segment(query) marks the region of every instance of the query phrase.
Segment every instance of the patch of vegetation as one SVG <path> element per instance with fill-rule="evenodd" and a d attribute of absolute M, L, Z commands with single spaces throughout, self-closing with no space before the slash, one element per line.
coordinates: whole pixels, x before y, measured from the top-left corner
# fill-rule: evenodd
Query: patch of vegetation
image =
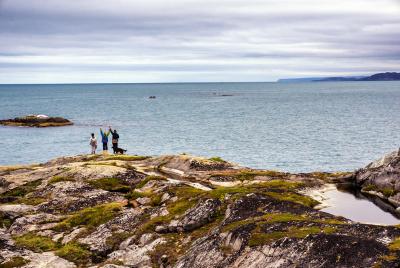
<path fill-rule="evenodd" d="M 291 227 L 286 231 L 280 231 L 268 233 L 263 233 L 256 231 L 252 233 L 249 239 L 248 244 L 250 246 L 257 246 L 267 244 L 285 237 L 296 238 L 303 238 L 311 234 L 315 234 L 323 232 L 324 233 L 331 233 L 335 230 L 331 228 L 322 228 L 314 226 L 309 227 Z"/>
<path fill-rule="evenodd" d="M 169 213 L 168 215 L 155 217 L 149 220 L 140 226 L 138 228 L 136 234 L 140 235 L 146 233 L 154 231 L 156 226 L 166 224 L 176 217 L 178 217 L 183 214 L 189 209 L 193 206 L 195 205 L 196 201 L 194 200 L 180 200 L 178 201 L 167 205 L 167 209 Z"/>
<path fill-rule="evenodd" d="M 389 250 L 394 251 L 400 251 L 400 237 L 397 238 L 389 244 Z"/>
<path fill-rule="evenodd" d="M 122 242 L 134 234 L 127 232 L 113 232 L 111 236 L 106 239 L 106 244 L 113 250 L 117 249 Z"/>
<path fill-rule="evenodd" d="M 305 206 L 312 207 L 313 207 L 319 204 L 319 202 L 315 200 L 310 197 L 293 192 L 284 192 L 280 193 L 272 192 L 268 192 L 267 195 L 275 199 L 282 201 L 287 201 L 297 203 Z"/>
<path fill-rule="evenodd" d="M 144 186 L 150 181 L 153 180 L 163 181 L 164 180 L 165 182 L 166 178 L 161 176 L 149 175 L 151 176 L 148 176 L 142 180 L 137 184 L 135 186 L 136 189 L 142 188 Z"/>
<path fill-rule="evenodd" d="M 150 158 L 149 156 L 145 156 L 131 155 L 110 155 L 105 158 L 105 160 L 114 160 L 131 161 L 137 161 L 144 160 Z"/>
<path fill-rule="evenodd" d="M 81 245 L 75 242 L 71 242 L 66 244 L 56 251 L 55 254 L 60 257 L 75 263 L 75 264 L 80 265 L 86 264 L 90 262 L 91 254 L 91 253 L 88 249 Z"/>
<path fill-rule="evenodd" d="M 101 224 L 106 222 L 110 220 L 116 216 L 120 211 L 123 204 L 119 203 L 107 203 L 109 204 L 104 204 L 89 208 L 86 208 L 75 213 L 58 224 L 54 229 L 60 231 L 68 230 L 76 226 L 85 226 L 88 230 L 93 229 Z"/>
<path fill-rule="evenodd" d="M 318 179 L 325 180 L 323 181 L 329 180 L 333 178 L 337 178 L 343 176 L 349 175 L 352 173 L 350 172 L 336 172 L 332 173 L 326 172 L 314 172 L 310 173 L 311 176 Z"/>
<path fill-rule="evenodd" d="M 391 262 L 392 261 L 393 261 L 397 260 L 397 256 L 393 254 L 389 254 L 391 255 L 385 255 L 380 257 L 380 259 Z"/>
<path fill-rule="evenodd" d="M 13 238 L 15 242 L 16 246 L 20 247 L 27 248 L 35 252 L 40 252 L 53 251 L 57 249 L 58 247 L 57 243 L 52 240 L 51 238 L 37 235 L 32 233 L 28 233 L 28 234 L 13 237 Z"/>
<path fill-rule="evenodd" d="M 16 257 L 13 257 L 9 260 L 6 262 L 0 263 L 0 267 L 3 268 L 10 268 L 21 267 L 30 262 L 24 258 L 19 256 L 14 256 Z"/>
<path fill-rule="evenodd" d="M 133 190 L 123 196 L 129 200 L 133 200 L 138 198 L 150 196 L 149 195 L 147 192 L 140 192 Z"/>
<path fill-rule="evenodd" d="M 384 189 L 379 189 L 376 185 L 370 184 L 362 188 L 363 191 L 370 191 L 381 192 L 385 197 L 389 197 L 395 194 L 395 193 L 394 189 L 388 187 L 382 188 Z"/>
<path fill-rule="evenodd" d="M 362 190 L 367 191 L 376 191 L 378 190 L 376 186 L 377 185 L 370 184 L 362 188 Z"/>
<path fill-rule="evenodd" d="M 55 176 L 51 178 L 48 182 L 48 184 L 54 184 L 59 182 L 68 181 L 75 181 L 75 179 L 63 176 Z"/>
<path fill-rule="evenodd" d="M 8 228 L 12 225 L 13 221 L 8 215 L 3 212 L 0 211 L 0 228 Z"/>
<path fill-rule="evenodd" d="M 89 162 L 87 163 L 86 163 L 82 166 L 113 166 L 118 167 L 118 164 L 115 162 Z"/>
<path fill-rule="evenodd" d="M 6 192 L 1 194 L 0 197 L 5 198 L 10 198 L 14 197 L 15 198 L 19 198 L 23 197 L 27 194 L 34 191 L 42 182 L 41 180 L 37 180 L 35 181 L 29 182 L 23 185 L 21 185 Z"/>
<path fill-rule="evenodd" d="M 150 253 L 149 251 L 149 255 L 152 261 L 152 263 L 157 264 L 162 256 L 163 255 L 167 255 L 168 257 L 168 261 L 171 266 L 175 264 L 178 258 L 183 252 L 184 250 L 181 245 L 184 238 L 182 234 L 168 234 L 163 236 L 163 238 L 167 241 L 164 243 L 158 244 Z"/>
<path fill-rule="evenodd" d="M 40 204 L 46 201 L 47 201 L 47 199 L 42 197 L 25 197 L 18 199 L 15 203 L 23 204 L 27 205 L 31 205 L 35 206 Z"/>
<path fill-rule="evenodd" d="M 313 222 L 317 223 L 337 225 L 346 224 L 346 222 L 341 221 L 334 219 L 315 219 L 306 215 L 302 215 L 287 213 L 268 213 L 261 216 L 247 219 L 239 221 L 233 222 L 223 227 L 222 231 L 227 232 L 236 229 L 241 226 L 249 224 L 262 224 L 267 223 L 288 222 Z"/>
<path fill-rule="evenodd" d="M 389 197 L 395 194 L 395 193 L 394 189 L 390 188 L 384 188 L 380 190 L 384 195 L 385 197 Z"/>
<path fill-rule="evenodd" d="M 209 160 L 214 162 L 225 163 L 227 162 L 220 157 L 212 157 L 207 160 Z"/>
<path fill-rule="evenodd" d="M 120 179 L 111 177 L 112 178 L 102 178 L 94 180 L 89 181 L 89 184 L 94 187 L 113 192 L 119 192 L 126 193 L 130 191 L 131 187 L 126 183 Z"/>
<path fill-rule="evenodd" d="M 34 164 L 30 165 L 24 165 L 6 166 L 1 166 L 0 168 L 0 172 L 7 174 L 8 174 L 14 171 L 21 170 L 33 170 L 41 165 L 39 164 Z"/>
<path fill-rule="evenodd" d="M 231 187 L 218 187 L 208 192 L 203 191 L 203 195 L 212 198 L 218 198 L 222 200 L 227 194 L 234 195 L 233 199 L 238 198 L 250 193 L 259 193 L 264 194 L 270 190 L 279 190 L 283 192 L 296 189 L 301 187 L 304 185 L 303 183 L 286 181 L 282 180 L 273 180 L 257 184 L 243 185 Z M 302 197 L 304 196 L 294 193 L 293 192 L 294 197 Z M 304 197 L 303 202 L 310 201 L 308 197 Z M 290 195 L 288 194 L 287 199 Z"/>
<path fill-rule="evenodd" d="M 216 177 L 230 177 L 236 180 L 245 181 L 250 181 L 254 180 L 256 176 L 262 176 L 269 177 L 273 179 L 282 179 L 286 178 L 289 174 L 281 172 L 270 170 L 240 170 L 238 171 L 233 171 L 223 172 L 215 174 L 214 174 L 209 178 Z"/>
<path fill-rule="evenodd" d="M 162 195 L 163 194 L 153 194 L 150 198 L 151 199 L 150 204 L 150 205 L 154 207 L 157 206 L 161 205 Z"/>

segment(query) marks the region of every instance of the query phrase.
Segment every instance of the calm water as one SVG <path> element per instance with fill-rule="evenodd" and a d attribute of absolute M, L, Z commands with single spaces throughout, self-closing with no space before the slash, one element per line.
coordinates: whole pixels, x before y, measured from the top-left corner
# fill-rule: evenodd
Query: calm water
<path fill-rule="evenodd" d="M 390 205 L 386 205 L 385 209 L 384 204 L 381 200 L 381 207 L 372 202 L 359 192 L 348 189 L 338 189 L 333 185 L 328 185 L 322 189 L 312 190 L 304 192 L 322 203 L 320 206 L 322 211 L 335 215 L 341 216 L 357 222 L 384 225 L 393 225 L 400 224 L 400 219 L 389 212 L 394 210 L 394 208 L 389 209 Z"/>
<path fill-rule="evenodd" d="M 74 121 L 76 125 L 69 127 L 37 129 L 28 128 L 0 127 L 0 165 L 21 163 L 42 162 L 58 156 L 79 154 L 89 152 L 89 133 L 94 132 L 99 136 L 99 127 L 114 126 L 120 133 L 120 146 L 128 149 L 128 153 L 149 155 L 187 153 L 209 157 L 216 156 L 248 166 L 258 168 L 270 168 L 289 171 L 334 170 L 353 170 L 397 148 L 400 144 L 400 82 L 335 82 L 331 83 L 295 83 L 291 84 L 271 83 L 145 84 L 8 85 L 0 85 L 0 118 L 8 118 L 33 113 L 63 116 Z M 156 95 L 157 99 L 149 99 L 149 95 Z M 221 94 L 234 95 L 225 97 Z"/>

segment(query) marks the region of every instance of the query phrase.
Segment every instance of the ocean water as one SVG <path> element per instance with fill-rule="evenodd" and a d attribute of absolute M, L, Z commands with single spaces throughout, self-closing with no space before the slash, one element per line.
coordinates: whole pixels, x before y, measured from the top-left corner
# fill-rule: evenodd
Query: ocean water
<path fill-rule="evenodd" d="M 216 156 L 250 167 L 283 170 L 293 172 L 351 170 L 361 167 L 386 153 L 397 149 L 400 145 L 400 82 L 316 82 L 312 83 L 194 83 L 172 84 L 80 84 L 58 85 L 0 85 L 0 118 L 9 118 L 29 114 L 45 114 L 65 117 L 75 122 L 75 126 L 55 128 L 0 127 L 0 165 L 43 162 L 59 156 L 90 153 L 89 140 L 91 131 L 99 137 L 99 128 L 111 126 L 120 132 L 120 147 L 128 149 L 129 154 L 150 155 L 187 153 L 209 157 Z M 148 99 L 153 94 L 157 99 Z"/>

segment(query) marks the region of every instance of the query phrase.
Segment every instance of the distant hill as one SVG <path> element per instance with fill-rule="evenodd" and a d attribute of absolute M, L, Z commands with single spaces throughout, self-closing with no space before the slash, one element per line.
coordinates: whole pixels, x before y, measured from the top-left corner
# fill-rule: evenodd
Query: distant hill
<path fill-rule="evenodd" d="M 383 73 L 379 73 L 369 76 L 356 76 L 340 77 L 336 77 L 314 78 L 302 78 L 284 79 L 280 79 L 277 81 L 282 83 L 295 82 L 319 82 L 340 81 L 400 81 L 400 73 L 394 72 L 387 72 Z"/>

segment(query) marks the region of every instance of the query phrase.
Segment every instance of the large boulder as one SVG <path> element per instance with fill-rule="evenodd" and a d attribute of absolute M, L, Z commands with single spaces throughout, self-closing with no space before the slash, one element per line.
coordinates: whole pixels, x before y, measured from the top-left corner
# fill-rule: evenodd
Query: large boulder
<path fill-rule="evenodd" d="M 370 163 L 365 167 L 357 171 L 355 175 L 355 181 L 357 185 L 361 187 L 363 191 L 368 193 L 377 195 L 385 199 L 386 199 L 396 207 L 400 207 L 400 155 L 398 151 L 394 151 L 375 161 Z"/>

